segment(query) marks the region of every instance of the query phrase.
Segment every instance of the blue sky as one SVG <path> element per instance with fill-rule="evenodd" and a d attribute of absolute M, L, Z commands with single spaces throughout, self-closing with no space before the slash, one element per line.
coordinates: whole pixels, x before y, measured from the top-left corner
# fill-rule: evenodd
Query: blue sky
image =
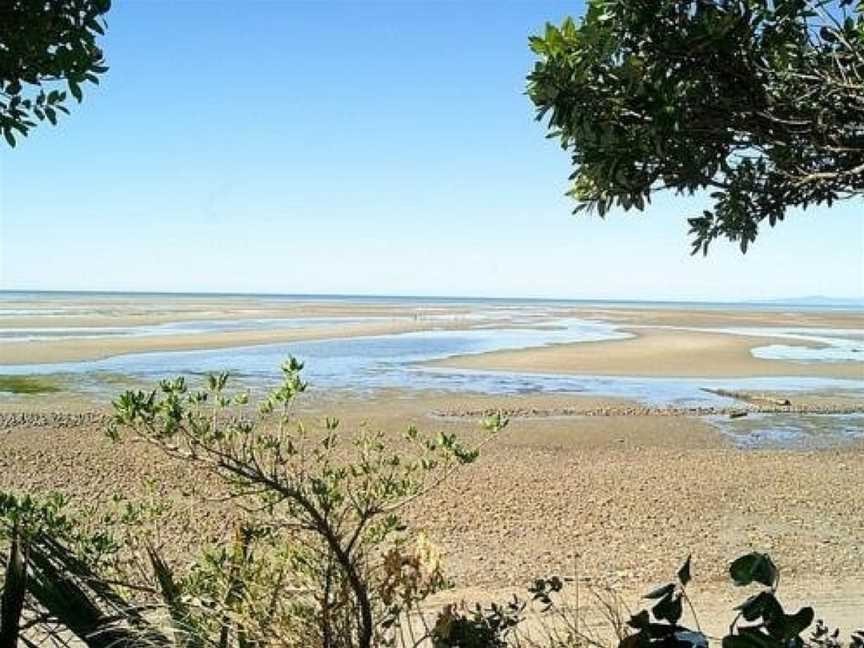
<path fill-rule="evenodd" d="M 700 207 L 702 200 L 658 197 L 645 213 L 614 214 L 606 220 L 574 215 L 565 197 L 568 158 L 544 133 L 522 91 L 532 61 L 526 38 L 546 21 L 581 12 L 580 3 L 520 2 L 175 2 L 115 0 L 104 45 L 111 69 L 100 88 L 89 88 L 84 101 L 58 128 L 42 127 L 15 149 L 0 148 L 0 287 L 7 289 L 157 290 L 726 300 L 816 295 L 864 297 L 864 205 L 850 203 L 793 214 L 775 230 L 766 230 L 745 257 L 729 244 L 717 242 L 709 258 L 690 257 L 685 216 Z"/>

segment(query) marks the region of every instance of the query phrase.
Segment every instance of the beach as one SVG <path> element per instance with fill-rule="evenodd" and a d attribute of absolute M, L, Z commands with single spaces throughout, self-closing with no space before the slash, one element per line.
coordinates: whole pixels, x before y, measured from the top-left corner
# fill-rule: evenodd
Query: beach
<path fill-rule="evenodd" d="M 569 345 L 557 345 L 534 349 L 506 351 L 448 359 L 436 362 L 434 366 L 501 371 L 617 376 L 669 376 L 698 378 L 760 376 L 819 376 L 841 378 L 864 378 L 864 366 L 856 362 L 838 362 L 822 365 L 795 363 L 754 357 L 750 350 L 774 342 L 770 338 L 684 330 L 655 329 L 649 328 L 621 329 L 632 334 L 633 338 L 604 342 L 588 342 Z M 794 346 L 803 344 L 792 339 L 784 343 Z"/>
<path fill-rule="evenodd" d="M 24 337 L 0 340 L 0 365 L 43 364 L 96 360 L 132 353 L 184 351 L 267 345 L 312 340 L 375 336 L 435 330 L 469 330 L 488 327 L 541 329 L 567 318 L 608 322 L 624 333 L 623 339 L 496 352 L 442 360 L 434 365 L 475 369 L 601 375 L 707 377 L 765 376 L 817 376 L 864 379 L 864 362 L 801 363 L 754 358 L 751 349 L 776 342 L 778 334 L 785 344 L 805 347 L 809 344 L 781 334 L 786 329 L 839 330 L 864 343 L 864 316 L 861 312 L 751 309 L 612 308 L 589 305 L 549 305 L 529 321 L 516 321 L 510 316 L 514 305 L 489 304 L 477 318 L 478 304 L 354 301 L 300 302 L 242 298 L 157 298 L 131 299 L 113 296 L 95 300 L 79 297 L 65 299 L 59 309 L 55 300 L 16 300 L 13 308 L 0 309 L 0 328 L 8 334 L 17 332 Z M 216 326 L 221 322 L 249 323 L 243 330 L 155 330 L 154 325 L 203 322 Z M 734 331 L 745 327 L 761 329 L 761 334 L 742 335 L 716 331 L 724 328 Z M 123 335 L 99 334 L 100 329 L 129 332 Z M 88 331 L 92 337 L 75 336 L 74 331 Z M 28 339 L 25 332 L 38 331 Z"/>
<path fill-rule="evenodd" d="M 170 512 L 159 535 L 172 538 L 169 554 L 186 561 L 203 542 L 229 538 L 235 521 L 216 500 L 219 485 L 139 444 L 112 445 L 101 429 L 121 384 L 151 385 L 166 371 L 189 372 L 189 380 L 200 380 L 197 363 L 235 362 L 245 389 L 259 397 L 279 368 L 257 369 L 271 358 L 295 349 L 314 375 L 315 364 L 325 366 L 297 411 L 311 424 L 338 415 L 345 431 L 374 427 L 395 441 L 410 424 L 430 433 L 453 432 L 470 444 L 486 439 L 478 421 L 485 412 L 511 413 L 510 427 L 485 445 L 477 462 L 462 469 L 406 512 L 409 522 L 442 549 L 454 589 L 438 597 L 492 599 L 523 590 L 534 578 L 555 575 L 579 578 L 584 585 L 613 588 L 633 607 L 646 590 L 671 578 L 680 561 L 692 552 L 694 565 L 693 599 L 707 611 L 728 610 L 741 595 L 727 583 L 726 564 L 750 549 L 769 552 L 783 571 L 782 598 L 812 602 L 836 623 L 851 627 L 861 616 L 864 551 L 860 530 L 864 509 L 859 484 L 864 483 L 864 365 L 855 356 L 864 328 L 863 313 L 783 309 L 704 309 L 552 304 L 279 303 L 203 299 L 195 300 L 72 300 L 59 315 L 36 302 L 4 316 L 2 328 L 31 336 L 0 343 L 0 363 L 20 377 L 48 365 L 61 390 L 50 394 L 3 394 L 0 412 L 11 417 L 0 432 L 0 490 L 67 494 L 75 509 L 108 504 L 115 493 L 166 502 Z M 717 385 L 768 398 L 766 406 L 704 391 Z M 99 357 L 116 363 L 105 367 L 128 373 L 98 382 Z M 145 327 L 205 321 L 210 323 L 186 332 Z M 801 351 L 836 354 L 821 360 L 794 360 Z M 379 380 L 395 365 L 400 365 L 399 381 Z M 758 350 L 779 346 L 778 357 L 757 357 Z M 55 413 L 44 418 L 11 416 L 28 412 Z M 547 375 L 561 376 L 556 383 L 537 382 Z"/>
<path fill-rule="evenodd" d="M 444 551 L 446 570 L 455 587 L 438 598 L 491 600 L 522 592 L 534 578 L 555 575 L 584 578 L 583 585 L 611 587 L 633 607 L 646 590 L 671 578 L 680 561 L 692 552 L 695 582 L 691 593 L 701 610 L 730 609 L 739 593 L 727 582 L 725 564 L 750 549 L 769 552 L 783 571 L 783 600 L 807 600 L 839 624 L 858 621 L 863 594 L 858 577 L 864 567 L 864 549 L 859 532 L 864 509 L 859 485 L 864 479 L 864 452 L 861 444 L 821 451 L 741 450 L 709 423 L 686 417 L 516 417 L 501 435 L 485 446 L 479 461 L 462 469 L 407 511 L 408 520 Z M 99 429 L 86 426 L 58 428 L 17 427 L 0 432 L 0 488 L 37 492 L 63 491 L 77 509 L 108 502 L 115 493 L 144 501 L 151 497 L 170 506 L 159 537 L 173 539 L 166 549 L 174 559 L 193 554 L 202 542 L 229 539 L 234 521 L 221 510 L 219 484 L 138 444 L 112 445 Z M 480 442 L 486 435 L 475 418 L 437 417 L 433 413 L 445 408 L 469 410 L 504 407 L 559 409 L 622 405 L 619 401 L 555 397 L 455 398 L 433 394 L 411 397 L 393 394 L 371 401 L 354 398 L 320 399 L 300 411 L 311 423 L 338 414 L 346 434 L 364 422 L 396 439 L 412 423 L 424 432 L 456 432 L 465 442 Z"/>

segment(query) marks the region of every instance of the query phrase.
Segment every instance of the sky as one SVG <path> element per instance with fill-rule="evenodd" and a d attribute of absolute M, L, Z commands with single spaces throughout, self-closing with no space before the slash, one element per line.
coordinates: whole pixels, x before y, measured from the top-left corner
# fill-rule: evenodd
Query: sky
<path fill-rule="evenodd" d="M 526 39 L 546 22 L 581 13 L 581 4 L 533 1 L 479 2 L 267 2 L 115 0 L 103 44 L 110 70 L 100 86 L 85 88 L 85 101 L 56 127 L 40 126 L 14 150 L 0 147 L 0 290 L 112 290 L 429 295 L 505 297 L 720 300 L 774 299 L 807 296 L 864 297 L 864 205 L 861 201 L 791 213 L 775 230 L 766 229 L 745 257 L 733 244 L 718 241 L 707 258 L 689 256 L 686 216 L 700 210 L 706 199 L 658 196 L 644 213 L 615 211 L 606 219 L 570 213 L 574 205 L 565 196 L 570 160 L 537 122 L 523 87 L 533 61 Z"/>

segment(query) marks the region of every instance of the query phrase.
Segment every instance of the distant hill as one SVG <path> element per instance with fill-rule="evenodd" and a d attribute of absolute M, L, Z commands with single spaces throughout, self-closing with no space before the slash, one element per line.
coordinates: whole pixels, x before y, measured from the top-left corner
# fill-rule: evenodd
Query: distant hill
<path fill-rule="evenodd" d="M 849 298 L 831 297 L 817 295 L 813 296 L 807 296 L 790 298 L 759 300 L 752 300 L 746 303 L 759 304 L 792 305 L 839 307 L 864 308 L 864 297 L 853 297 Z"/>

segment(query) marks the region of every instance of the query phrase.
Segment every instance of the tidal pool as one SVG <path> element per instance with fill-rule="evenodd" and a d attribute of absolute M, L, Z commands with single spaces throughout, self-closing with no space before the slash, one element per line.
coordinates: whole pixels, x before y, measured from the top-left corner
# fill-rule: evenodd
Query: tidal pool
<path fill-rule="evenodd" d="M 800 414 L 766 414 L 754 413 L 742 418 L 732 419 L 717 416 L 705 417 L 725 435 L 729 437 L 737 447 L 747 449 L 818 449 L 847 446 L 864 440 L 864 413 L 848 414 L 824 414 L 820 415 Z"/>

